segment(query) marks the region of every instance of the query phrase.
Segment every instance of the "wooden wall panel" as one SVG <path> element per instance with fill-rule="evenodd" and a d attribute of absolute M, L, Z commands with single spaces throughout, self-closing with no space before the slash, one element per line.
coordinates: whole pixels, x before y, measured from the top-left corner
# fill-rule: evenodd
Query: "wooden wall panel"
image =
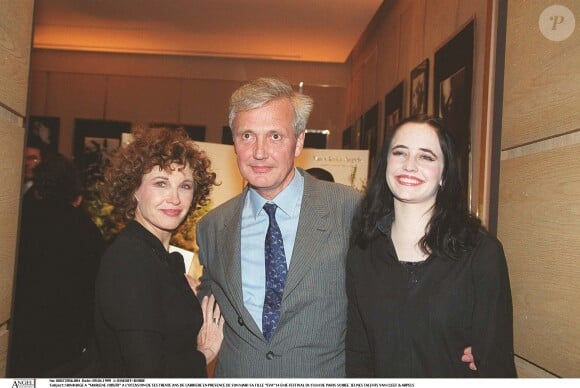
<path fill-rule="evenodd" d="M 426 8 L 425 23 L 424 47 L 427 52 L 435 52 L 445 43 L 453 37 L 458 31 L 458 26 L 466 23 L 466 21 L 457 22 L 457 13 L 459 0 L 443 0 L 439 1 L 425 1 Z"/>
<path fill-rule="evenodd" d="M 399 67 L 401 72 L 399 75 L 402 79 L 406 79 L 410 80 L 410 69 L 414 69 L 418 65 L 426 58 L 424 46 L 425 42 L 423 38 L 425 34 L 425 7 L 424 0 L 412 2 L 406 10 L 400 15 L 401 36 L 405 38 L 406 43 L 400 45 L 400 55 L 399 53 L 400 62 Z M 406 105 L 408 105 L 408 99 Z"/>
<path fill-rule="evenodd" d="M 74 120 L 78 118 L 93 119 L 104 119 L 106 111 L 106 77 L 86 74 L 56 73 L 48 72 L 34 72 L 31 81 L 31 93 L 30 110 L 31 114 L 52 116 L 60 118 L 59 152 L 71 157 L 73 153 Z M 36 94 L 40 94 L 36 89 L 41 89 L 46 96 L 44 101 Z M 37 84 L 38 80 L 42 83 Z"/>
<path fill-rule="evenodd" d="M 516 356 L 515 359 L 515 364 L 518 378 L 553 378 L 558 376 L 553 375 L 522 359 Z"/>
<path fill-rule="evenodd" d="M 347 65 L 336 63 L 302 62 L 292 61 L 240 59 L 234 58 L 216 58 L 197 56 L 156 55 L 142 54 L 89 52 L 60 50 L 34 49 L 32 53 L 32 68 L 37 71 L 72 73 L 120 75 L 138 77 L 164 77 L 184 79 L 198 79 L 236 81 L 240 82 L 263 76 L 277 75 L 286 77 L 289 82 L 297 83 L 301 81 L 323 85 L 347 86 L 349 79 L 349 69 Z"/>
<path fill-rule="evenodd" d="M 206 141 L 221 143 L 221 128 L 227 124 L 227 107 L 231 93 L 240 86 L 241 81 L 159 78 L 72 73 L 52 71 L 33 71 L 30 114 L 55 116 L 60 118 L 60 153 L 71 156 L 73 151 L 74 119 L 79 118 L 119 120 L 146 123 L 150 121 L 199 125 L 206 125 Z M 345 109 L 336 109 L 345 105 L 346 88 L 305 83 L 304 91 L 315 99 L 315 107 L 308 126 L 325 127 L 333 131 L 342 131 L 345 126 Z M 330 137 L 329 147 L 341 148 L 341 136 Z"/>
<path fill-rule="evenodd" d="M 46 116 L 47 107 L 48 91 L 48 73 L 44 72 L 39 72 L 31 71 L 30 78 L 30 84 L 35 86 L 30 89 L 30 93 L 28 98 L 29 106 L 29 114 L 33 115 Z"/>
<path fill-rule="evenodd" d="M 113 120 L 122 120 L 142 123 L 146 124 L 152 121 L 159 122 L 173 123 L 179 121 L 179 103 L 181 96 L 181 85 L 179 80 L 174 79 L 143 77 L 109 77 L 107 95 L 107 118 Z"/>
<path fill-rule="evenodd" d="M 0 107 L 0 151 L 0 175 L 2 182 L 0 189 L 0 377 L 5 376 L 5 372 L 8 348 L 8 341 L 9 333 L 7 329 L 11 313 L 12 296 L 19 220 L 20 198 L 22 179 L 24 133 L 22 126 L 22 118 L 11 114 Z"/>
<path fill-rule="evenodd" d="M 24 137 L 23 119 L 26 114 L 33 12 L 34 0 L 15 1 L 11 0 L 0 0 L 0 140 L 0 177 L 3 183 L 0 189 L 0 377 L 5 376 L 5 371 L 8 346 L 8 323 L 10 316 L 15 263 L 22 177 Z"/>
<path fill-rule="evenodd" d="M 400 25 L 397 18 L 391 18 L 397 23 L 385 23 L 379 32 L 378 68 L 377 71 L 377 85 L 379 96 L 376 97 L 382 100 L 386 94 L 400 82 L 399 69 L 398 57 L 400 42 Z"/>
<path fill-rule="evenodd" d="M 4 328 L 5 327 L 0 327 L 0 377 L 5 376 L 6 368 L 7 355 L 9 335 L 9 331 Z"/>
<path fill-rule="evenodd" d="M 554 3 L 550 1 L 531 1 L 515 0 L 508 2 L 508 16 L 504 96 L 504 109 L 502 139 L 502 150 L 571 131 L 578 128 L 580 117 L 580 37 L 579 29 L 580 23 L 580 0 L 561 0 L 556 3 L 568 7 L 576 17 L 576 30 L 566 41 L 552 41 L 544 37 L 540 31 L 538 22 L 541 12 Z"/>
<path fill-rule="evenodd" d="M 351 122 L 348 124 L 350 125 L 355 122 L 364 114 L 362 105 L 363 97 L 363 88 L 362 65 L 355 74 L 352 75 L 352 86 L 350 90 L 350 97 L 352 112 L 351 110 L 352 115 Z"/>
<path fill-rule="evenodd" d="M 105 117 L 106 113 L 106 96 L 107 78 L 103 76 L 84 74 L 52 73 L 47 73 L 47 89 L 46 108 L 44 112 L 47 115 L 60 117 L 101 119 Z M 31 100 L 31 111 L 36 111 L 35 100 Z M 36 89 L 38 85 L 32 84 L 32 89 Z M 37 81 L 35 76 L 31 81 Z"/>
<path fill-rule="evenodd" d="M 580 247 L 580 172 L 576 165 L 580 149 L 580 143 L 501 161 L 501 173 L 498 236 L 504 245 L 509 267 L 513 294 L 515 347 L 516 354 L 557 375 L 567 377 L 578 377 L 580 373 L 580 332 L 577 327 L 580 320 L 580 290 L 578 258 Z"/>
<path fill-rule="evenodd" d="M 362 100 L 362 104 L 363 114 L 370 108 L 381 100 L 376 97 L 378 96 L 377 87 L 377 47 L 375 46 L 368 54 L 364 62 L 364 64 L 361 70 L 363 79 Z"/>
<path fill-rule="evenodd" d="M 184 80 L 182 84 L 182 95 L 179 109 L 181 122 L 185 124 L 197 124 L 206 126 L 206 141 L 217 143 L 221 143 L 222 127 L 228 125 L 228 109 L 229 99 L 233 91 L 241 85 L 241 82 L 233 81 L 201 80 Z"/>
<path fill-rule="evenodd" d="M 0 324 L 9 320 L 12 298 L 13 274 L 17 241 L 17 234 L 19 219 L 20 196 L 22 180 L 23 154 L 24 132 L 23 128 L 14 123 L 6 121 L 0 117 L 0 137 L 2 141 L 0 147 L 1 160 L 0 167 L 0 177 L 2 177 L 2 185 L 0 185 L 0 269 Z"/>
<path fill-rule="evenodd" d="M 0 21 L 0 102 L 23 117 L 26 113 L 27 90 L 31 40 L 33 6 L 34 0 L 23 0 L 19 1 L 7 0 L 0 0 L 0 8 L 1 12 Z"/>
<path fill-rule="evenodd" d="M 346 89 L 341 87 L 327 87 L 311 86 L 305 85 L 304 89 L 304 93 L 311 96 L 314 100 L 314 107 L 309 120 L 307 127 L 311 129 L 326 129 L 330 131 L 327 141 L 327 148 L 332 149 L 338 149 L 342 148 L 342 132 L 345 128 L 346 117 L 344 108 L 346 97 Z"/>

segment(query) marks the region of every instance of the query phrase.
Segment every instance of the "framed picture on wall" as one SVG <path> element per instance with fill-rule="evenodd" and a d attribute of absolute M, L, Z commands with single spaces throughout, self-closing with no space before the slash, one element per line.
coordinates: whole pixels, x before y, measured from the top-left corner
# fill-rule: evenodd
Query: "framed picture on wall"
<path fill-rule="evenodd" d="M 470 207 L 471 177 L 471 130 L 470 126 L 474 44 L 474 22 L 472 21 L 435 53 L 434 78 L 434 106 L 435 114 L 441 117 L 455 138 L 458 149 L 458 163 L 464 185 L 464 195 L 466 203 Z"/>
<path fill-rule="evenodd" d="M 385 111 L 384 118 L 383 141 L 389 138 L 394 128 L 403 118 L 403 108 L 404 86 L 404 81 L 402 81 L 385 96 Z"/>
<path fill-rule="evenodd" d="M 233 139 L 233 137 L 231 129 L 229 126 L 223 126 L 222 129 L 221 144 L 229 145 L 233 145 L 234 144 Z"/>
<path fill-rule="evenodd" d="M 355 120 L 355 121 L 351 127 L 352 127 L 351 148 L 354 149 L 360 149 L 361 139 L 362 123 L 363 119 L 362 116 Z"/>
<path fill-rule="evenodd" d="M 409 113 L 410 116 L 427 113 L 429 76 L 429 59 L 425 59 L 424 61 L 411 71 L 410 82 L 410 90 L 409 94 L 410 98 Z"/>
<path fill-rule="evenodd" d="M 328 136 L 331 132 L 329 130 L 311 129 L 306 129 L 305 132 L 304 148 L 308 148 L 325 149 L 327 148 L 327 142 Z"/>
<path fill-rule="evenodd" d="M 376 103 L 363 115 L 361 137 L 360 149 L 369 149 L 369 171 L 372 171 L 372 167 L 375 156 L 377 151 L 378 131 L 379 103 Z"/>
<path fill-rule="evenodd" d="M 342 135 L 342 149 L 352 149 L 354 148 L 352 144 L 352 135 L 353 129 L 352 125 L 343 130 Z"/>
<path fill-rule="evenodd" d="M 89 186 L 102 179 L 102 174 L 105 167 L 109 165 L 110 160 L 115 151 L 121 146 L 121 134 L 130 132 L 132 127 L 131 122 L 88 119 L 75 119 L 74 138 L 74 159 L 82 174 L 87 186 Z"/>
<path fill-rule="evenodd" d="M 28 119 L 28 124 L 27 143 L 32 144 L 38 144 L 42 146 L 47 150 L 54 153 L 58 152 L 59 135 L 60 125 L 60 118 L 56 117 L 42 116 L 30 116 Z"/>

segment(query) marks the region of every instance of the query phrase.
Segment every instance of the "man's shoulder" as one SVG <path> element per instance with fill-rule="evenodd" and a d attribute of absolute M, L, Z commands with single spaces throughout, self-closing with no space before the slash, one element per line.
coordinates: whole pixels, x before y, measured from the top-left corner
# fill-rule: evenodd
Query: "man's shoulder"
<path fill-rule="evenodd" d="M 229 218 L 234 212 L 239 211 L 239 209 L 243 194 L 239 194 L 216 207 L 203 216 L 199 223 L 205 223 L 205 224 L 213 222 L 220 220 L 224 218 Z"/>
<path fill-rule="evenodd" d="M 361 195 L 358 191 L 351 187 L 340 183 L 331 182 L 315 180 L 311 182 L 313 189 L 321 192 L 321 196 L 328 199 L 333 198 L 342 202 L 356 203 L 361 199 Z"/>

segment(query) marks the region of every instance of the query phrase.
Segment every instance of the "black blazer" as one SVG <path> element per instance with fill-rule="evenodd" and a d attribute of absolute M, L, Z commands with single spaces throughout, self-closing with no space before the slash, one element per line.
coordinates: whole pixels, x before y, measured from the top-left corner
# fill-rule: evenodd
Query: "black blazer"
<path fill-rule="evenodd" d="M 108 377 L 207 377 L 205 356 L 197 350 L 197 335 L 203 322 L 201 307 L 184 276 L 185 270 L 181 255 L 167 253 L 158 238 L 153 235 L 137 222 L 131 221 L 107 250 L 102 259 L 96 286 L 96 303 L 95 326 L 102 367 L 102 375 Z"/>

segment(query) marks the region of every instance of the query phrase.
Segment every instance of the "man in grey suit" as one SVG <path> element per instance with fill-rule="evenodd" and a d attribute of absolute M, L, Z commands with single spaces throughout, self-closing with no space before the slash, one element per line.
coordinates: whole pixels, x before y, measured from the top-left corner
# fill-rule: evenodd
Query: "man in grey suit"
<path fill-rule="evenodd" d="M 215 373 L 217 377 L 344 377 L 344 344 L 346 325 L 345 259 L 348 248 L 351 219 L 359 200 L 359 193 L 347 186 L 317 180 L 294 165 L 294 160 L 302 151 L 306 125 L 312 106 L 312 98 L 293 91 L 290 85 L 277 79 L 261 78 L 242 86 L 231 97 L 229 114 L 238 166 L 248 185 L 241 194 L 208 213 L 197 226 L 197 242 L 200 248 L 200 262 L 204 266 L 200 293 L 214 293 L 227 323 Z M 283 281 L 277 286 L 269 279 L 267 237 L 272 222 L 263 206 L 267 203 L 274 204 L 276 227 L 282 238 Z M 275 305 L 279 307 L 272 318 L 265 312 Z M 272 301 L 271 295 L 277 293 L 278 301 Z"/>

